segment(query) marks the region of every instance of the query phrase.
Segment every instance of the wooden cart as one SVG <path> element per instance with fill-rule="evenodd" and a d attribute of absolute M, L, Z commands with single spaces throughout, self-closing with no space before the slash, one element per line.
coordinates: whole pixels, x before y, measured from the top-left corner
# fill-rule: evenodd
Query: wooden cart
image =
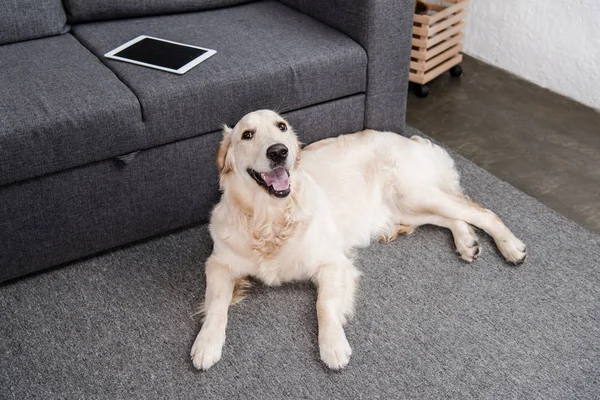
<path fill-rule="evenodd" d="M 460 65 L 462 58 L 462 41 L 464 37 L 463 30 L 465 26 L 466 6 L 469 0 L 443 0 L 436 3 L 420 1 L 430 8 L 427 14 L 415 14 L 414 18 L 409 80 L 412 84 L 414 93 L 419 97 L 426 97 L 429 93 L 429 89 L 425 84 L 449 70 L 452 77 L 458 77 L 463 73 Z"/>

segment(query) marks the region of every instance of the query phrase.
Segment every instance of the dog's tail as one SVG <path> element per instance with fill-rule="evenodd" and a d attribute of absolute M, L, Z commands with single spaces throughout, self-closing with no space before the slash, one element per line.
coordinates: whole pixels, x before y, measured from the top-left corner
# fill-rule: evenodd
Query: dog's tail
<path fill-rule="evenodd" d="M 455 166 L 455 162 L 447 151 L 442 147 L 425 138 L 415 135 L 410 138 L 411 140 L 423 145 L 430 153 L 431 158 L 439 168 L 439 181 L 440 187 L 444 188 L 446 192 L 462 194 L 462 190 L 460 186 L 460 176 Z"/>

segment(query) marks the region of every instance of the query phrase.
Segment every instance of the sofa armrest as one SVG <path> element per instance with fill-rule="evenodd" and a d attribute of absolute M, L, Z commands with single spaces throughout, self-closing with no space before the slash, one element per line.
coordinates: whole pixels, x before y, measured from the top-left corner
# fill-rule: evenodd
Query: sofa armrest
<path fill-rule="evenodd" d="M 368 58 L 367 85 L 364 124 L 366 128 L 402 132 L 404 129 L 408 83 L 414 0 L 279 0 L 285 4 L 318 20 L 346 34 L 365 48 Z"/>

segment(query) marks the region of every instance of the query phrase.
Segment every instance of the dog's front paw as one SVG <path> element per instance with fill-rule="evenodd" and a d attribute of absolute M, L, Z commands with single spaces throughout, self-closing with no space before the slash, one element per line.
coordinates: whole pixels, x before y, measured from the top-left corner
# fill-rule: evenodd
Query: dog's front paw
<path fill-rule="evenodd" d="M 328 331 L 319 333 L 319 341 L 320 355 L 322 360 L 329 368 L 337 370 L 343 368 L 348 364 L 352 351 L 350 346 L 346 338 L 343 328 L 333 329 Z"/>
<path fill-rule="evenodd" d="M 224 335 L 215 334 L 213 335 L 201 331 L 198 335 L 191 349 L 191 356 L 194 367 L 201 370 L 206 370 L 220 360 L 225 339 Z"/>

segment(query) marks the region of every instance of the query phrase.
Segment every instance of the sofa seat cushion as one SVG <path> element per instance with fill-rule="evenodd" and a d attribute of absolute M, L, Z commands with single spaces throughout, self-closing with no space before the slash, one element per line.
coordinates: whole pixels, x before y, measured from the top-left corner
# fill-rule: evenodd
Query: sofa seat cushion
<path fill-rule="evenodd" d="M 38 38 L 62 34 L 68 32 L 67 17 L 65 11 L 60 0 L 0 0 L 0 45 Z"/>
<path fill-rule="evenodd" d="M 34 177 L 122 154 L 144 145 L 144 128 L 141 117 L 141 110 L 135 95 L 94 55 L 83 46 L 70 34 L 0 46 L 0 87 L 2 91 L 0 98 L 0 185 Z"/>
<path fill-rule="evenodd" d="M 278 2 L 266 1 L 194 13 L 77 25 L 73 26 L 74 35 L 87 47 L 99 57 L 125 42 L 143 34 L 203 47 L 215 49 L 218 53 L 183 75 L 179 75 L 104 58 L 105 62 L 136 95 L 141 103 L 148 135 L 156 145 L 194 136 L 219 129 L 221 123 L 234 123 L 245 113 L 256 109 L 269 108 L 284 112 L 363 92 L 365 88 L 367 58 L 364 49 L 348 37 Z"/>
<path fill-rule="evenodd" d="M 247 2 L 252 0 L 146 0 L 142 1 L 138 0 L 63 0 L 66 9 L 68 13 L 69 22 L 76 23 L 136 17 L 143 16 L 169 14 L 197 11 L 221 7 L 225 7 Z"/>

